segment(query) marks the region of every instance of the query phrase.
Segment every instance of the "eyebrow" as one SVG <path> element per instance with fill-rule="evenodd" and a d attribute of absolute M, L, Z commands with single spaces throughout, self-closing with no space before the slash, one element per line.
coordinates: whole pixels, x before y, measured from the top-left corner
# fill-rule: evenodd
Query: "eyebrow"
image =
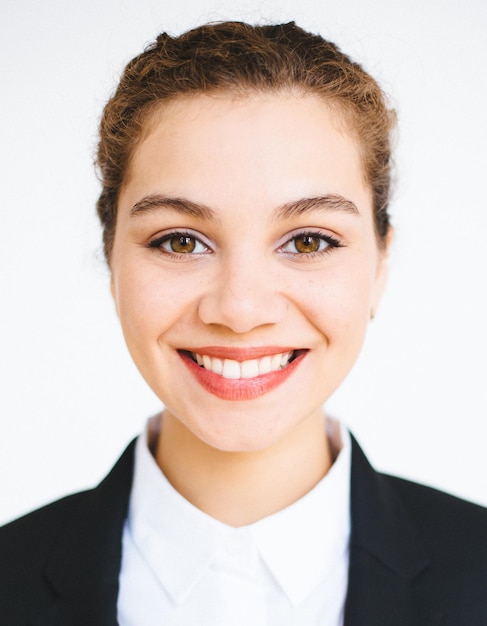
<path fill-rule="evenodd" d="M 130 215 L 134 216 L 166 208 L 172 209 L 179 213 L 210 220 L 215 220 L 216 216 L 215 212 L 205 205 L 193 202 L 187 199 L 175 197 L 169 197 L 156 194 L 146 196 L 136 203 L 130 210 Z"/>
<path fill-rule="evenodd" d="M 357 207 L 353 202 L 337 194 L 328 194 L 323 196 L 304 198 L 286 203 L 276 208 L 273 216 L 275 220 L 287 219 L 314 211 L 321 210 L 359 215 Z M 144 197 L 131 208 L 130 215 L 135 216 L 167 208 L 171 209 L 181 214 L 213 221 L 217 221 L 217 213 L 207 206 L 181 197 L 170 197 L 158 194 L 152 194 Z"/>
<path fill-rule="evenodd" d="M 326 194 L 328 195 L 301 199 L 297 201 L 292 201 L 281 206 L 276 209 L 275 214 L 275 219 L 286 219 L 317 210 L 322 210 L 334 212 L 342 212 L 356 215 L 360 214 L 357 207 L 353 202 L 338 194 Z"/>

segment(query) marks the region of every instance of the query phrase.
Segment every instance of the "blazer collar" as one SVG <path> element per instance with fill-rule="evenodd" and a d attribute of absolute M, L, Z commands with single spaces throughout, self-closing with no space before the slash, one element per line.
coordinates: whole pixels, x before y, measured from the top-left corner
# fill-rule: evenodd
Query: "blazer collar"
<path fill-rule="evenodd" d="M 350 550 L 349 582 L 346 605 L 345 626 L 376 626 L 381 623 L 390 626 L 438 626 L 441 622 L 441 613 L 428 606 L 424 599 L 415 598 L 415 584 L 430 562 L 430 558 L 407 509 L 396 492 L 389 477 L 377 473 L 370 465 L 354 438 L 352 437 L 351 513 L 352 527 Z"/>
<path fill-rule="evenodd" d="M 59 598 L 55 610 L 56 618 L 54 622 L 46 615 L 39 618 L 36 626 L 44 623 L 69 624 L 73 626 L 92 624 L 107 626 L 115 626 L 117 622 L 116 613 L 118 590 L 118 581 L 121 562 L 121 543 L 124 523 L 126 518 L 132 480 L 134 448 L 134 442 L 132 442 L 109 474 L 96 489 L 87 492 L 73 512 L 72 516 L 58 540 L 46 569 L 46 577 Z"/>
<path fill-rule="evenodd" d="M 376 626 L 381 623 L 390 626 L 440 626 L 442 614 L 427 605 L 427 601 L 421 601 L 415 597 L 414 585 L 428 567 L 429 557 L 405 507 L 392 486 L 391 479 L 375 472 L 352 437 L 351 509 L 352 525 L 349 577 L 344 626 Z M 133 471 L 134 442 L 132 442 L 109 474 L 97 488 L 84 494 L 59 538 L 45 571 L 48 582 L 58 598 L 57 604 L 33 622 L 33 626 L 56 624 L 111 626 L 117 626 L 118 581 L 121 562 L 121 540 L 128 507 Z"/>

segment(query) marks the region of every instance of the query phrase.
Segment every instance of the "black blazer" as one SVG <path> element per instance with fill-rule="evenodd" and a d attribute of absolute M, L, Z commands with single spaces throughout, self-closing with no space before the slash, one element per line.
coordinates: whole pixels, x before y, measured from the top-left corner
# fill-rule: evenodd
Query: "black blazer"
<path fill-rule="evenodd" d="M 352 444 L 351 511 L 352 517 L 349 581 L 344 626 L 487 626 L 487 510 L 434 490 L 375 472 L 354 440 Z M 106 478 L 95 489 L 67 497 L 30 514 L 0 529 L 0 626 L 117 626 L 116 610 L 121 553 L 121 539 L 131 486 L 134 447 L 132 443 Z"/>

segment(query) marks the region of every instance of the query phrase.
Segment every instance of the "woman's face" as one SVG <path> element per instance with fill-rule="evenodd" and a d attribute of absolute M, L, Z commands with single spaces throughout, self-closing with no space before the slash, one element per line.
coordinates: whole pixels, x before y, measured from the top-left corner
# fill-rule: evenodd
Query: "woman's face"
<path fill-rule="evenodd" d="M 336 114 L 320 99 L 310 96 L 267 94 L 240 98 L 224 95 L 213 97 L 200 95 L 170 103 L 161 108 L 136 151 L 120 197 L 114 246 L 111 261 L 113 294 L 128 348 L 142 375 L 166 407 L 166 414 L 210 446 L 229 451 L 258 450 L 275 444 L 309 421 L 321 420 L 321 406 L 348 374 L 361 348 L 371 311 L 377 306 L 385 278 L 385 255 L 378 248 L 374 231 L 370 191 L 364 182 L 357 145 Z"/>

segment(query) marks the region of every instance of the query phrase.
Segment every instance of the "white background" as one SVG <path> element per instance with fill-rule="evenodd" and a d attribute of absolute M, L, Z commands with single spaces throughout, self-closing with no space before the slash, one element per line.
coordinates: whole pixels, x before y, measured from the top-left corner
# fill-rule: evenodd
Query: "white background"
<path fill-rule="evenodd" d="M 487 505 L 487 399 L 486 395 L 487 293 L 487 76 L 487 4 L 482 0 L 279 0 L 275 1 L 145 0 L 0 0 L 1 115 L 0 120 L 0 259 L 1 277 L 0 340 L 0 521 L 5 521 L 62 494 L 95 484 L 159 405 L 135 369 L 126 352 L 110 298 L 94 207 L 99 187 L 92 167 L 98 116 L 124 64 L 163 29 L 175 34 L 209 20 L 234 19 L 265 22 L 294 20 L 334 40 L 378 78 L 400 113 L 400 131 L 397 157 L 399 180 L 391 213 L 397 230 L 388 290 L 356 368 L 329 404 L 329 411 L 349 424 L 377 468 L 431 484 Z"/>

